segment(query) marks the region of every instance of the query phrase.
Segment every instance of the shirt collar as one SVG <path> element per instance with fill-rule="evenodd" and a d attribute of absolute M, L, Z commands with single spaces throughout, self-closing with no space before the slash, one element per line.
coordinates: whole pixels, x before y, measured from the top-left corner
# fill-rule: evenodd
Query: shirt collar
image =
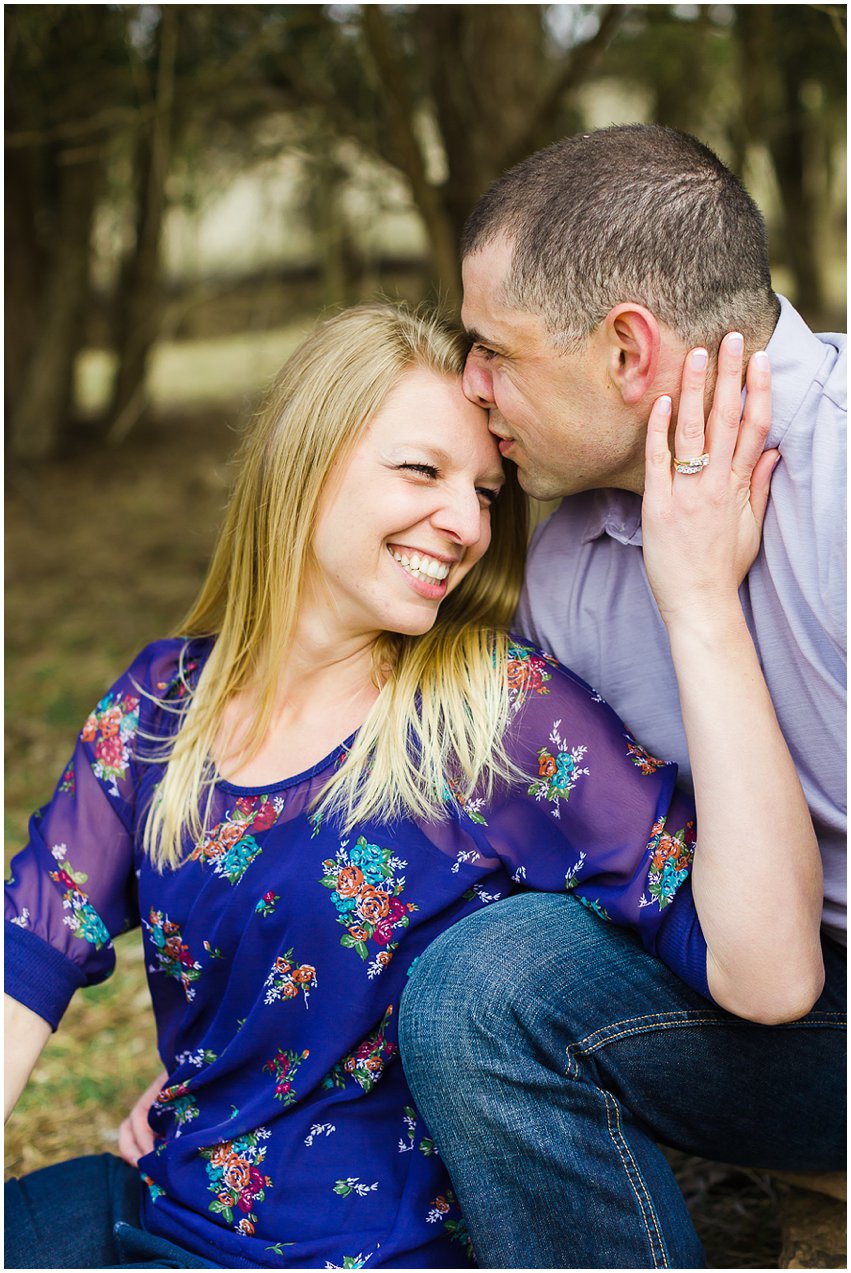
<path fill-rule="evenodd" d="M 641 497 L 635 493 L 616 489 L 602 489 L 588 493 L 590 501 L 588 514 L 581 542 L 586 543 L 598 538 L 604 533 L 621 543 L 641 545 Z"/>
<path fill-rule="evenodd" d="M 814 334 L 788 300 L 778 295 L 782 311 L 766 348 L 770 361 L 772 377 L 772 425 L 765 448 L 777 447 L 799 410 L 813 383 L 818 377 L 827 351 L 824 341 Z"/>

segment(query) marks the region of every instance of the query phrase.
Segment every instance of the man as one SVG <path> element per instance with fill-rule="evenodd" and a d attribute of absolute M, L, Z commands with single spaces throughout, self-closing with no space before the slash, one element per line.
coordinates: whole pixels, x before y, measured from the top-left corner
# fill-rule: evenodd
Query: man
<path fill-rule="evenodd" d="M 695 344 L 715 351 L 725 331 L 743 333 L 745 358 L 766 347 L 773 370 L 774 410 L 769 446 L 781 449 L 759 555 L 742 588 L 743 605 L 779 718 L 804 785 L 823 858 L 825 990 L 812 1012 L 796 1024 L 764 1025 L 730 1016 L 691 991 L 624 932 L 607 926 L 569 897 L 524 894 L 484 909 L 444 934 L 419 960 L 403 1000 L 400 1029 L 403 1060 L 415 1098 L 450 1171 L 482 1265 L 492 1267 L 703 1267 L 703 1252 L 659 1142 L 720 1161 L 785 1170 L 834 1170 L 844 1166 L 845 690 L 844 589 L 845 337 L 814 335 L 791 306 L 772 291 L 763 220 L 739 181 L 700 142 L 667 129 L 633 124 L 570 138 L 522 162 L 487 191 L 469 219 L 463 239 L 464 321 L 473 341 L 465 378 L 467 395 L 490 410 L 491 427 L 531 496 L 564 501 L 535 537 L 516 626 L 597 688 L 650 750 L 677 761 L 686 784 L 690 775 L 676 682 L 665 632 L 644 574 L 641 544 L 644 439 L 649 406 L 660 393 L 676 395 L 683 358 Z"/>

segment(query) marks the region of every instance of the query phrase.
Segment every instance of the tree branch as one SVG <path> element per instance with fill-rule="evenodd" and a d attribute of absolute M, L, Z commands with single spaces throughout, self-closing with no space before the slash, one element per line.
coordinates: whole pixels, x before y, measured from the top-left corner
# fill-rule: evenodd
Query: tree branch
<path fill-rule="evenodd" d="M 609 5 L 602 16 L 599 28 L 593 37 L 573 49 L 559 68 L 519 134 L 515 136 L 505 148 L 501 165 L 503 169 L 510 168 L 535 149 L 543 128 L 566 92 L 575 90 L 594 68 L 616 33 L 631 5 Z"/>
<path fill-rule="evenodd" d="M 414 128 L 415 105 L 402 72 L 401 51 L 394 46 L 392 35 L 380 4 L 369 4 L 362 7 L 362 22 L 365 39 L 380 80 L 386 92 L 386 121 L 398 153 L 399 165 L 409 180 L 414 198 L 425 221 L 441 280 L 453 303 L 460 299 L 458 276 L 457 247 L 451 221 L 442 202 L 440 192 L 427 180 L 425 159 Z"/>

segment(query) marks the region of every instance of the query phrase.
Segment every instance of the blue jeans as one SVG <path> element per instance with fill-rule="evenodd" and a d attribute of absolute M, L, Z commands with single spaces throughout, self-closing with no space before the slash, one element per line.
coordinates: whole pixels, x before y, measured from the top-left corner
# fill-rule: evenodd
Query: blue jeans
<path fill-rule="evenodd" d="M 499 1268 L 704 1268 L 704 1255 L 674 1176 L 657 1142 L 717 1161 L 765 1169 L 840 1170 L 845 1163 L 845 950 L 825 941 L 827 986 L 814 1011 L 797 1023 L 768 1027 L 745 1022 L 709 1004 L 641 948 L 633 934 L 610 927 L 566 895 L 522 894 L 488 907 L 443 933 L 419 959 L 402 999 L 399 1037 L 403 1064 L 415 1099 L 452 1177 L 480 1266 Z"/>
<path fill-rule="evenodd" d="M 5 1269 L 100 1268 L 206 1268 L 217 1267 L 162 1238 L 149 1233 L 140 1227 L 141 1184 L 138 1172 L 111 1154 L 85 1156 L 57 1164 L 7 1182 L 4 1189 Z"/>

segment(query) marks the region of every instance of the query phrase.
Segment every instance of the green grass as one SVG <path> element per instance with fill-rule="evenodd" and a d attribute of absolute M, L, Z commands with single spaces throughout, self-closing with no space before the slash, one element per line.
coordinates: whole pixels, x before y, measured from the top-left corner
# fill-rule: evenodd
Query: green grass
<path fill-rule="evenodd" d="M 5 818 L 7 863 L 25 839 L 29 812 L 49 799 L 87 713 L 140 647 L 174 627 L 199 586 L 225 499 L 230 453 L 240 415 L 218 413 L 199 417 L 164 417 L 146 437 L 132 436 L 123 448 L 46 466 L 35 475 L 18 475 L 7 492 L 6 731 L 7 770 Z M 6 1130 L 6 1173 L 17 1175 L 74 1155 L 115 1150 L 118 1124 L 159 1069 L 139 930 L 116 940 L 117 970 L 107 983 L 78 992 L 46 1048 Z"/>

